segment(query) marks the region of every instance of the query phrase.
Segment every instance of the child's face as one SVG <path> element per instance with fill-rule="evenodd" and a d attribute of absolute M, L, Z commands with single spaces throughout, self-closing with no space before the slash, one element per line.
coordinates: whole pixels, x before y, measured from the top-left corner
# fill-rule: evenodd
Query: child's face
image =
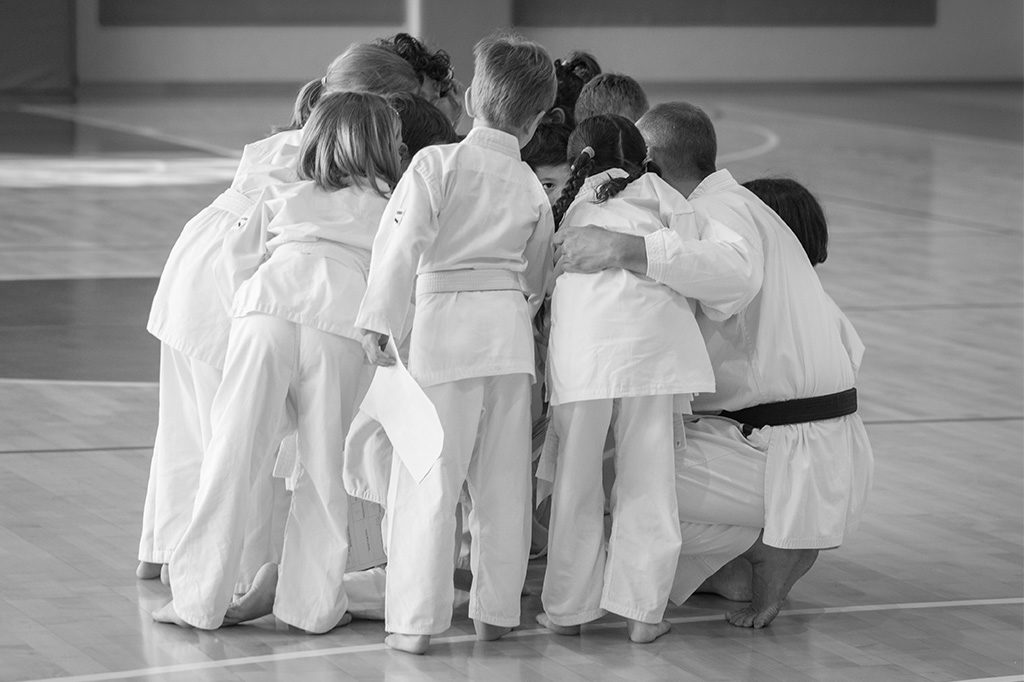
<path fill-rule="evenodd" d="M 536 175 L 549 199 L 550 204 L 554 204 L 558 199 L 569 178 L 570 168 L 568 163 L 556 165 L 539 165 L 534 170 Z"/>

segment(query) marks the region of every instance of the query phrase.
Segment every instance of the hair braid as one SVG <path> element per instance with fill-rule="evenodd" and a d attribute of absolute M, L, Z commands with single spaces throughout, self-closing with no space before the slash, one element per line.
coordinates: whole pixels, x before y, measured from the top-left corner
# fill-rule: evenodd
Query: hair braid
<path fill-rule="evenodd" d="M 583 149 L 572 165 L 569 178 L 561 194 L 552 208 L 556 231 L 560 225 L 565 213 L 575 198 L 583 184 L 584 180 L 589 176 L 589 171 L 593 163 L 594 155 L 594 150 L 588 146 Z"/>

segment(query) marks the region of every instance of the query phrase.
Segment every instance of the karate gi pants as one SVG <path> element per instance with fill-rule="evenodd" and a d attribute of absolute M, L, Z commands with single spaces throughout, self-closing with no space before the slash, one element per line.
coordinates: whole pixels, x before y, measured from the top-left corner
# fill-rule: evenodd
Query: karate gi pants
<path fill-rule="evenodd" d="M 681 547 L 670 597 L 673 603 L 682 604 L 712 575 L 727 563 L 744 553 L 757 540 L 765 521 L 764 499 L 767 441 L 756 430 L 749 438 L 744 437 L 737 422 L 717 417 L 687 417 L 681 421 L 677 416 L 676 429 L 685 428 L 685 438 L 677 437 L 675 475 L 681 535 Z"/>
<path fill-rule="evenodd" d="M 169 562 L 176 614 L 195 627 L 211 629 L 221 626 L 238 573 L 250 493 L 255 479 L 271 469 L 287 420 L 287 402 L 295 411 L 299 468 L 285 526 L 274 613 L 281 621 L 310 632 L 323 633 L 335 627 L 349 606 L 342 582 L 348 554 L 347 518 L 348 498 L 342 483 L 342 457 L 345 434 L 368 383 L 369 370 L 358 342 L 268 315 L 250 314 L 233 320 L 223 380 L 214 400 L 212 413 L 213 435 L 203 463 L 192 521 Z"/>
<path fill-rule="evenodd" d="M 453 577 L 456 535 L 456 509 L 465 482 L 472 504 L 467 521 L 472 540 L 470 563 L 473 579 L 469 604 L 469 618 L 500 626 L 512 627 L 520 625 L 520 601 L 527 568 L 530 537 L 531 461 L 530 377 L 525 373 L 453 381 L 423 388 L 436 408 L 445 435 L 441 456 L 421 482 L 417 482 L 398 458 L 394 459 L 388 509 L 389 525 L 386 610 L 385 629 L 389 632 L 416 635 L 436 635 L 450 628 L 454 595 Z"/>
<path fill-rule="evenodd" d="M 183 532 L 190 522 L 203 454 L 210 439 L 210 412 L 213 399 L 221 380 L 221 370 L 188 356 L 162 342 L 160 352 L 158 421 L 143 516 L 143 524 L 139 550 L 139 560 L 159 564 L 167 563 Z"/>
<path fill-rule="evenodd" d="M 160 564 L 167 563 L 191 519 L 203 456 L 211 437 L 210 415 L 213 400 L 222 378 L 221 370 L 162 343 L 160 360 L 158 422 L 144 509 L 138 560 Z M 269 561 L 278 561 L 280 556 L 280 528 L 280 513 L 288 498 L 282 484 L 265 475 L 257 479 L 252 501 L 240 574 L 236 590 L 245 591 L 261 565 Z"/>
<path fill-rule="evenodd" d="M 579 625 L 601 617 L 606 610 L 643 623 L 660 623 L 667 604 L 680 549 L 680 530 L 674 481 L 673 396 L 667 395 L 573 402 L 554 406 L 553 415 L 559 446 L 552 493 L 547 566 L 542 593 L 543 608 L 553 623 L 564 626 Z M 605 549 L 603 468 L 602 463 L 608 429 L 614 422 L 616 479 L 611 491 L 611 534 Z"/>

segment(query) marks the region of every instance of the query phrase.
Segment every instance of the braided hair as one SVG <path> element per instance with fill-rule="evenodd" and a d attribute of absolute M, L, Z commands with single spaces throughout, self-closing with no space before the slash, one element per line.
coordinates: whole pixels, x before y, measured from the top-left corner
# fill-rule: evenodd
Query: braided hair
<path fill-rule="evenodd" d="M 552 207 L 556 230 L 587 177 L 618 167 L 628 173 L 626 177 L 610 178 L 599 186 L 596 193 L 596 202 L 601 203 L 615 196 L 631 183 L 647 172 L 658 172 L 657 168 L 646 160 L 646 145 L 642 136 L 633 123 L 622 116 L 607 114 L 590 117 L 581 122 L 569 137 L 567 154 L 572 163 L 569 179 L 561 195 Z"/>

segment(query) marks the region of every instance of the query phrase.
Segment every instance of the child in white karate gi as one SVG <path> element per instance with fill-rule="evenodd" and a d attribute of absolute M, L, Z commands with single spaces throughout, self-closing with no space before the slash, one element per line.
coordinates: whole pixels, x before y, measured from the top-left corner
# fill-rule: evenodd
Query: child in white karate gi
<path fill-rule="evenodd" d="M 648 643 L 668 631 L 668 622 L 663 621 L 681 542 L 674 482 L 673 409 L 688 412 L 690 394 L 715 390 L 713 372 L 694 313 L 696 303 L 651 280 L 620 269 L 589 274 L 569 273 L 558 276 L 552 296 L 552 324 L 548 352 L 550 400 L 558 446 L 552 495 L 548 560 L 542 595 L 544 611 L 537 620 L 560 634 L 578 634 L 580 625 L 612 612 L 626 618 L 630 639 Z M 582 120 L 569 139 L 569 157 L 575 159 L 570 180 L 554 209 L 556 225 L 595 224 L 617 232 L 645 235 L 667 227 L 687 238 L 698 239 L 698 219 L 688 201 L 653 172 L 645 172 L 646 145 L 636 126 L 621 116 L 601 115 Z M 615 480 L 611 495 L 611 535 L 605 550 L 602 462 L 609 425 L 615 430 Z"/>
<path fill-rule="evenodd" d="M 356 309 L 364 290 L 371 245 L 390 190 L 399 179 L 400 121 L 383 97 L 366 93 L 339 93 L 322 97 L 302 130 L 296 182 L 267 188 L 253 216 L 224 240 L 224 264 L 229 282 L 241 283 L 236 293 L 223 379 L 212 406 L 213 436 L 203 461 L 192 520 L 169 561 L 173 601 L 153 616 L 158 620 L 212 629 L 262 613 L 228 611 L 239 565 L 248 498 L 254 478 L 275 455 L 289 409 L 296 418 L 298 464 L 278 577 L 267 591 L 278 619 L 303 630 L 320 634 L 348 621 L 347 600 L 342 581 L 348 552 L 347 519 L 348 499 L 343 486 L 341 457 L 346 431 L 370 378 L 354 328 Z"/>
<path fill-rule="evenodd" d="M 230 302 L 216 294 L 224 288 L 213 265 L 226 232 L 253 207 L 255 200 L 266 186 L 296 181 L 296 162 L 302 126 L 322 94 L 352 90 L 386 94 L 418 92 L 425 86 L 414 67 L 394 49 L 372 44 L 354 44 L 332 61 L 324 77 L 311 80 L 299 92 L 289 125 L 267 138 L 245 146 L 232 186 L 186 225 L 171 252 L 160 279 L 147 328 L 161 342 L 159 416 L 140 539 L 138 577 L 147 579 L 159 576 L 191 518 L 202 458 L 210 437 L 210 406 L 221 379 L 231 317 Z M 279 504 L 280 483 L 273 484 L 275 496 L 272 501 L 270 475 L 259 477 L 268 490 L 253 494 L 252 541 L 248 544 L 239 588 L 247 587 L 258 567 L 279 555 L 279 538 L 273 536 L 268 508 Z M 443 84 L 450 83 L 441 76 L 451 70 L 444 53 L 429 53 L 413 38 L 402 41 Z"/>
<path fill-rule="evenodd" d="M 511 35 L 483 39 L 475 46 L 475 74 L 465 100 L 475 126 L 460 144 L 426 148 L 415 157 L 388 205 L 374 247 L 367 289 L 356 324 L 365 331 L 363 346 L 370 361 L 384 366 L 395 361 L 381 346 L 388 335 L 402 333 L 415 283 L 416 298 L 409 361 L 410 370 L 434 404 L 445 433 L 441 457 L 419 483 L 397 460 L 392 470 L 393 499 L 385 623 L 387 646 L 414 653 L 425 653 L 431 637 L 451 626 L 456 505 L 465 482 L 473 502 L 468 522 L 473 540 L 471 559 L 473 578 L 469 610 L 480 639 L 496 639 L 520 623 L 520 592 L 525 579 L 530 538 L 531 456 L 530 385 L 534 370 L 532 318 L 544 297 L 551 271 L 553 225 L 549 203 L 533 172 L 520 159 L 520 151 L 555 98 L 555 78 L 551 59 L 540 46 Z"/>
<path fill-rule="evenodd" d="M 225 233 L 252 209 L 261 191 L 268 186 L 297 180 L 294 161 L 298 146 L 301 126 L 309 112 L 311 88 L 308 84 L 298 95 L 290 129 L 246 146 L 231 186 L 185 225 L 165 264 L 152 305 L 147 330 L 161 341 L 158 422 L 144 511 L 137 576 L 143 579 L 158 578 L 191 518 L 202 458 L 210 437 L 210 407 L 221 380 L 231 319 L 229 303 L 217 295 L 223 288 L 213 263 L 219 254 Z M 246 565 L 241 583 L 246 586 L 260 565 L 277 557 L 270 536 L 270 516 L 254 507 L 251 530 L 253 557 Z M 254 503 L 281 491 L 272 492 L 270 475 L 259 478 L 267 489 L 254 495 Z"/>

